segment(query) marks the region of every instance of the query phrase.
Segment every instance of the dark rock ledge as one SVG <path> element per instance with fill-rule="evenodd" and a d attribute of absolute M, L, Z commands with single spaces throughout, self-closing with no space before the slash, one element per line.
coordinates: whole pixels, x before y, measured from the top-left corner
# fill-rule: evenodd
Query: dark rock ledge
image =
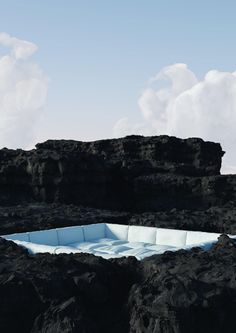
<path fill-rule="evenodd" d="M 29 151 L 0 149 L 0 234 L 51 228 L 72 225 L 104 222 L 141 225 L 236 234 L 236 175 L 220 175 L 221 159 L 224 153 L 219 145 L 194 138 L 184 140 L 166 136 L 154 137 L 130 136 L 122 139 L 97 141 L 89 143 L 61 140 L 56 141 L 50 140 L 37 145 L 36 149 Z M 107 260 L 87 254 L 61 255 L 39 254 L 33 257 L 14 243 L 0 238 L 0 332 L 47 333 L 63 332 L 98 333 L 232 333 L 236 331 L 236 243 L 223 234 L 209 252 L 196 248 L 189 251 L 168 252 L 139 261 L 134 258 L 111 259 Z"/>
<path fill-rule="evenodd" d="M 230 201 L 236 203 L 236 178 L 232 176 L 220 176 L 221 160 L 224 153 L 220 145 L 195 138 L 185 140 L 167 136 L 153 137 L 130 136 L 122 139 L 104 140 L 89 143 L 61 140 L 56 141 L 49 140 L 44 143 L 36 145 L 37 149 L 29 151 L 1 149 L 0 154 L 0 205 L 6 205 L 33 202 L 61 203 L 81 205 L 98 208 L 122 210 L 135 212 L 168 210 L 173 208 L 182 209 L 206 209 L 213 205 L 219 206 L 224 205 Z"/>

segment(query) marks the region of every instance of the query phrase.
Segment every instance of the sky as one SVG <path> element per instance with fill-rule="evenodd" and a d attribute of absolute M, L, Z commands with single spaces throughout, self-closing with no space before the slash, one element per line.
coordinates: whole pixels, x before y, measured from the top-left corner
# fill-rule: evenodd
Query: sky
<path fill-rule="evenodd" d="M 200 136 L 204 139 L 220 142 L 226 152 L 223 162 L 223 171 L 236 173 L 236 156 L 234 149 L 236 142 L 236 135 L 234 131 L 236 124 L 236 22 L 235 18 L 236 2 L 232 1 L 143 0 L 43 0 L 39 1 L 23 0 L 1 1 L 0 22 L 0 135 L 0 147 L 19 148 L 30 149 L 35 143 L 50 139 L 71 139 L 87 141 L 121 136 L 131 134 L 155 135 L 166 134 L 182 137 Z"/>

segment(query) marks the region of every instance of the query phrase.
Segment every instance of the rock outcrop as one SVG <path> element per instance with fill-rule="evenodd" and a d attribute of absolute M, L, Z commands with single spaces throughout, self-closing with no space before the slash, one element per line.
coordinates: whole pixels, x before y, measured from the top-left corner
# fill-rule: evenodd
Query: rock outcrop
<path fill-rule="evenodd" d="M 37 145 L 36 149 L 29 151 L 0 149 L 0 234 L 102 222 L 129 224 L 236 234 L 236 175 L 220 175 L 221 159 L 224 153 L 220 145 L 195 138 L 184 140 L 166 136 L 152 137 L 131 136 L 121 139 L 105 140 L 88 143 L 64 140 L 50 140 Z M 107 260 L 88 254 L 61 255 L 39 254 L 32 256 L 12 242 L 0 237 L 0 332 L 13 333 L 17 332 L 30 333 L 111 333 L 234 333 L 236 325 L 235 307 L 236 299 L 236 242 L 223 234 L 214 246 L 207 252 L 197 248 L 187 251 L 168 252 L 138 261 L 133 257 Z"/>
<path fill-rule="evenodd" d="M 136 262 L 135 258 L 123 259 L 118 263 L 87 254 L 71 255 L 61 255 L 39 254 L 33 257 L 14 243 L 0 239 L 0 290 L 1 294 L 0 323 L 0 332 L 29 332 L 33 333 L 44 332 L 50 333 L 61 332 L 71 333 L 76 332 L 95 333 L 99 332 L 110 333 L 129 332 L 129 317 L 125 307 L 130 287 L 139 278 L 136 269 Z"/>
<path fill-rule="evenodd" d="M 236 234 L 236 207 L 227 206 L 223 207 L 212 207 L 206 210 L 181 210 L 173 209 L 169 211 L 135 213 L 98 209 L 72 205 L 50 204 L 38 203 L 28 204 L 4 207 L 0 207 L 0 234 L 8 234 L 16 232 L 22 232 L 68 226 L 79 225 L 94 223 L 111 223 L 149 226 L 187 230 L 193 230 L 222 233 Z"/>
<path fill-rule="evenodd" d="M 226 236 L 222 235 L 219 239 L 218 243 L 209 251 L 203 251 L 196 248 L 191 251 L 167 252 L 161 256 L 151 257 L 146 259 L 141 263 L 143 274 L 142 282 L 133 286 L 129 294 L 130 323 L 131 327 L 130 332 L 134 333 L 143 332 L 184 333 L 220 333 L 225 332 L 230 333 L 235 331 L 236 319 L 234 313 L 236 294 L 236 283 L 235 279 L 236 267 L 236 244 Z"/>
<path fill-rule="evenodd" d="M 235 316 L 236 288 L 236 243 L 225 236 L 221 236 L 217 244 L 207 252 L 197 248 L 190 251 L 167 252 L 163 254 L 147 258 L 140 262 L 133 258 L 113 259 L 107 260 L 87 254 L 61 255 L 40 254 L 32 256 L 12 242 L 0 238 L 0 290 L 1 294 L 0 325 L 0 332 L 26 332 L 36 333 L 43 332 L 52 333 L 56 332 L 65 333 L 73 332 L 80 333 L 141 333 L 145 332 L 180 333 L 231 333 L 235 331 L 236 320 Z"/>
<path fill-rule="evenodd" d="M 16 150 L 16 151 L 4 149 L 0 151 L 0 203 L 4 205 L 19 203 L 39 201 L 49 203 L 56 202 L 102 208 L 131 211 L 153 211 L 166 210 L 174 208 L 183 209 L 206 209 L 213 205 L 222 206 L 230 200 L 236 202 L 235 189 L 236 185 L 235 176 L 220 176 L 221 160 L 223 152 L 219 144 L 204 141 L 196 138 L 186 139 L 165 136 L 153 137 L 130 136 L 122 139 L 104 140 L 89 143 L 63 140 L 50 140 L 37 145 L 35 150 L 29 151 Z"/>

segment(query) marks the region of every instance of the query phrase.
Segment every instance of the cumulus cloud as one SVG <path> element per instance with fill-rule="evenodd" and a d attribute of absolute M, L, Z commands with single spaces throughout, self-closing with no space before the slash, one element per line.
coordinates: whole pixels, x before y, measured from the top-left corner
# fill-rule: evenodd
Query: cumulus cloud
<path fill-rule="evenodd" d="M 157 75 L 150 79 L 147 87 L 142 93 L 138 102 L 143 118 L 142 124 L 134 124 L 127 118 L 119 120 L 114 128 L 114 132 L 115 136 L 131 134 L 159 135 L 164 134 L 172 135 L 185 138 L 190 137 L 200 137 L 205 140 L 209 140 L 221 143 L 223 148 L 226 152 L 223 162 L 222 173 L 236 173 L 236 155 L 235 151 L 236 139 L 236 72 L 223 72 L 215 70 L 209 71 L 202 80 L 197 79 L 194 73 L 188 69 L 187 64 L 174 64 L 174 65 L 163 68 Z"/>
<path fill-rule="evenodd" d="M 37 64 L 31 62 L 29 59 L 37 49 L 36 45 L 27 41 L 21 40 L 4 33 L 0 33 L 0 49 L 7 49 L 7 53 L 0 58 L 0 148 L 4 147 L 15 148 L 26 148 L 32 145 L 35 126 L 40 118 L 46 100 L 48 85 L 48 78 L 43 72 Z"/>

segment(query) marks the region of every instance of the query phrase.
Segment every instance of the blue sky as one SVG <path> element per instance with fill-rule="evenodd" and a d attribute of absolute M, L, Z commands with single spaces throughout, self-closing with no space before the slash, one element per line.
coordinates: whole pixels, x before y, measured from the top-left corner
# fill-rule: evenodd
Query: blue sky
<path fill-rule="evenodd" d="M 50 78 L 47 102 L 45 108 L 44 125 L 41 131 L 41 138 L 70 138 L 82 140 L 89 140 L 112 137 L 114 124 L 122 117 L 127 117 L 136 123 L 142 119 L 138 104 L 138 99 L 148 80 L 165 66 L 180 62 L 188 65 L 198 78 L 202 78 L 211 68 L 230 72 L 235 71 L 236 47 L 235 41 L 236 27 L 236 1 L 186 1 L 130 0 L 49 0 L 34 1 L 26 0 L 9 0 L 1 2 L 0 22 L 2 31 L 21 39 L 35 43 L 39 48 L 32 58 Z"/>

